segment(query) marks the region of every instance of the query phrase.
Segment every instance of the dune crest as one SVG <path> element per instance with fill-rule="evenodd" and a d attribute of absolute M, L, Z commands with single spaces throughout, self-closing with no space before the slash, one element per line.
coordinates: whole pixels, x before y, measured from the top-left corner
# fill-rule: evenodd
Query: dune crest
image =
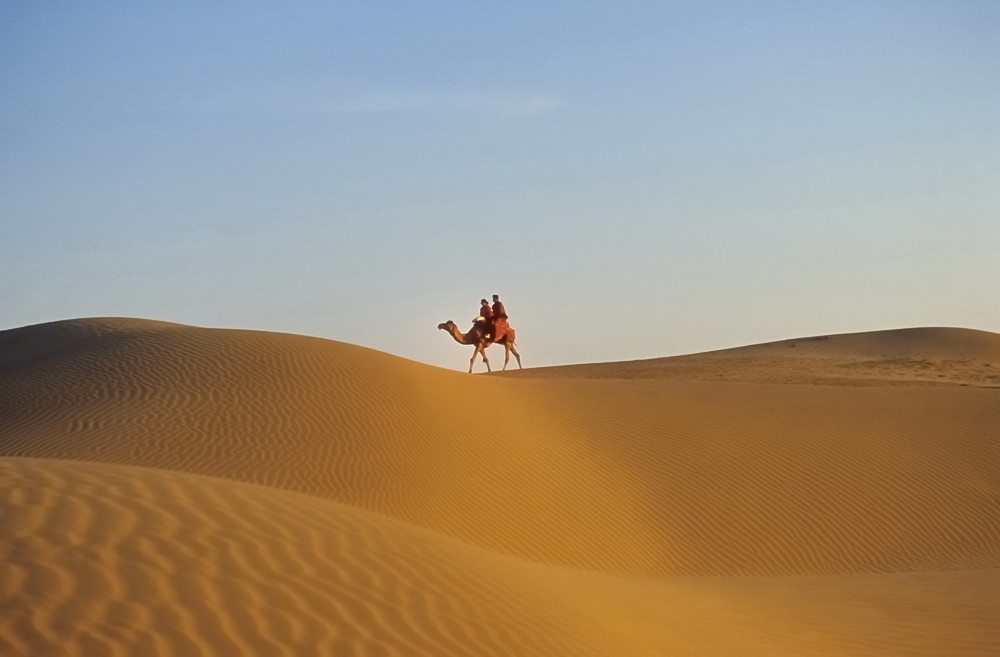
<path fill-rule="evenodd" d="M 993 439 L 1000 420 L 996 391 L 966 388 L 869 388 L 649 381 L 514 381 L 446 371 L 355 346 L 300 336 L 155 324 L 148 330 L 133 321 L 89 320 L 85 322 L 18 330 L 15 366 L 0 368 L 0 455 L 85 460 L 177 470 L 262 484 L 322 497 L 402 519 L 503 554 L 554 565 L 622 573 L 702 575 L 769 575 L 969 569 L 1000 566 L 1000 457 Z"/>
<path fill-rule="evenodd" d="M 687 355 L 641 360 L 547 367 L 505 372 L 501 376 L 521 378 L 569 378 L 658 379 L 863 386 L 931 386 L 954 385 L 1000 388 L 1000 334 L 963 328 L 927 327 L 817 336 L 779 341 Z"/>
<path fill-rule="evenodd" d="M 274 333 L 210 329 L 132 319 L 99 318 L 59 322 L 0 332 L 0 654 L 297 655 L 382 654 L 413 655 L 994 655 L 1000 651 L 1000 391 L 978 384 L 931 380 L 906 368 L 916 361 L 990 370 L 999 335 L 955 329 L 917 329 L 775 343 L 674 359 L 530 371 L 510 376 L 466 376 L 341 342 Z"/>

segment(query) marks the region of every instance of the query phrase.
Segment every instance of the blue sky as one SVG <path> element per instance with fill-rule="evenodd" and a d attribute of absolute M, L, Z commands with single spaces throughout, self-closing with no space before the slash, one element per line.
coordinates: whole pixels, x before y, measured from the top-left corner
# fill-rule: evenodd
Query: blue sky
<path fill-rule="evenodd" d="M 484 295 L 501 294 L 529 365 L 652 357 L 814 334 L 933 324 L 1000 330 L 1000 6 L 995 2 L 837 2 L 574 3 L 344 2 L 137 3 L 94 1 L 83 3 L 0 2 L 0 328 L 79 316 L 135 316 L 203 325 L 297 332 L 353 342 L 442 366 L 463 368 L 469 354 L 433 328 L 448 318 L 466 325 Z"/>

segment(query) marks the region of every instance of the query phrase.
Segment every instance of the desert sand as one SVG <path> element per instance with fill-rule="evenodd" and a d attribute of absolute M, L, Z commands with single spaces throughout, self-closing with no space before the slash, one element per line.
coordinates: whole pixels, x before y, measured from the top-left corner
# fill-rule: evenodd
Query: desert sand
<path fill-rule="evenodd" d="M 814 337 L 664 359 L 533 369 L 481 377 L 443 370 L 354 345 L 288 334 L 200 328 L 145 320 L 105 318 L 63 321 L 0 332 L 0 655 L 997 655 L 1000 644 L 1000 334 L 965 329 L 929 328 Z"/>

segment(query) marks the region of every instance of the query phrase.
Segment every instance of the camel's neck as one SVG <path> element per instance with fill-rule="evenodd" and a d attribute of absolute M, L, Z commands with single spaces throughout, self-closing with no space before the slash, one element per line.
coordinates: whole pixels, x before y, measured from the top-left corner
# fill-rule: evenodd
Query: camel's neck
<path fill-rule="evenodd" d="M 468 339 L 468 334 L 463 334 L 453 322 L 449 329 L 452 336 L 458 343 L 463 344 L 472 344 Z"/>

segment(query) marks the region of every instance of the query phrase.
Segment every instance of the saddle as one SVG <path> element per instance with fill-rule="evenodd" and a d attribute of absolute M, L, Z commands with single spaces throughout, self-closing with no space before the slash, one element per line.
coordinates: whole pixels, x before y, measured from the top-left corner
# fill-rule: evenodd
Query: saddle
<path fill-rule="evenodd" d="M 473 330 L 477 331 L 482 339 L 491 340 L 493 339 L 491 335 L 492 331 L 490 326 L 484 318 L 480 316 L 474 319 Z"/>

